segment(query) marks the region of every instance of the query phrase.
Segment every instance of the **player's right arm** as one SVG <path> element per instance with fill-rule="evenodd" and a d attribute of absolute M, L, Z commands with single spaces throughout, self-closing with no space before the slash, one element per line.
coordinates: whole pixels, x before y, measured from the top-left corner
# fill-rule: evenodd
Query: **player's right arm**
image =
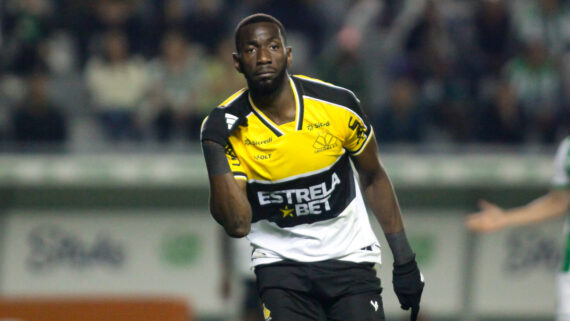
<path fill-rule="evenodd" d="M 505 228 L 511 226 L 527 225 L 543 221 L 563 215 L 570 207 L 570 190 L 564 189 L 556 189 L 543 196 L 538 198 L 523 206 L 510 209 L 503 209 L 492 203 L 482 200 L 479 203 L 481 210 L 468 216 L 466 223 L 467 227 L 471 230 L 479 232 L 489 232 Z"/>
<path fill-rule="evenodd" d="M 241 118 L 230 128 L 228 129 L 225 118 L 225 112 L 223 108 L 216 108 L 211 112 L 209 116 L 204 122 L 201 133 L 201 142 L 207 169 L 210 186 L 210 211 L 215 220 L 222 225 L 229 236 L 238 238 L 246 236 L 250 230 L 252 212 L 250 204 L 247 198 L 246 187 L 246 182 L 242 180 L 236 180 L 229 166 L 224 147 L 229 145 L 228 139 L 231 134 L 238 126 L 246 124 L 248 120 Z"/>
<path fill-rule="evenodd" d="M 483 200 L 478 203 L 482 210 L 468 216 L 466 222 L 467 228 L 480 232 L 489 232 L 512 226 L 526 225 L 547 220 L 564 214 L 570 207 L 570 167 L 568 166 L 570 159 L 570 136 L 559 145 L 554 161 L 554 175 L 552 181 L 553 189 L 548 193 L 538 198 L 523 206 L 505 210 L 496 205 Z"/>

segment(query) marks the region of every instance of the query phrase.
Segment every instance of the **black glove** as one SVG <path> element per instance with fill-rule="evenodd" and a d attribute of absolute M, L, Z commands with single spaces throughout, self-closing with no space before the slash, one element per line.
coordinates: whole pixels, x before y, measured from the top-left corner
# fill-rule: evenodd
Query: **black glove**
<path fill-rule="evenodd" d="M 420 272 L 414 257 L 410 262 L 400 265 L 394 265 L 393 272 L 393 287 L 403 310 L 407 310 L 411 308 L 411 320 L 416 321 L 419 313 L 419 306 L 421 297 L 425 283 L 423 276 Z"/>
<path fill-rule="evenodd" d="M 209 140 L 217 143 L 225 147 L 228 143 L 229 138 L 231 135 L 240 125 L 247 126 L 247 118 L 243 113 L 239 113 L 224 107 L 218 107 L 211 112 L 203 125 L 201 135 L 201 141 Z"/>

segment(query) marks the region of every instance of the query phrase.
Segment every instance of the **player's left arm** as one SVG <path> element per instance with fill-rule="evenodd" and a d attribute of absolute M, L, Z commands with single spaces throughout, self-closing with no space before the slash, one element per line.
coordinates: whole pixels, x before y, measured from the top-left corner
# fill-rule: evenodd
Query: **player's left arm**
<path fill-rule="evenodd" d="M 416 319 L 419 312 L 419 305 L 424 286 L 424 281 L 415 259 L 415 255 L 412 250 L 405 233 L 399 204 L 392 184 L 380 159 L 375 138 L 371 137 L 362 151 L 352 157 L 360 179 L 360 183 L 365 195 L 368 205 L 381 226 L 394 257 L 393 282 L 394 290 L 403 309 L 407 310 L 411 308 L 412 320 Z"/>
<path fill-rule="evenodd" d="M 404 229 L 400 208 L 392 183 L 385 169 L 382 164 L 375 139 L 371 137 L 362 151 L 357 155 L 353 155 L 352 158 L 359 175 L 360 183 L 366 199 L 367 204 L 380 224 L 385 234 L 389 238 L 393 235 L 403 235 L 402 241 L 406 244 L 393 248 L 395 262 L 400 264 L 409 262 L 414 256 L 405 236 Z"/>

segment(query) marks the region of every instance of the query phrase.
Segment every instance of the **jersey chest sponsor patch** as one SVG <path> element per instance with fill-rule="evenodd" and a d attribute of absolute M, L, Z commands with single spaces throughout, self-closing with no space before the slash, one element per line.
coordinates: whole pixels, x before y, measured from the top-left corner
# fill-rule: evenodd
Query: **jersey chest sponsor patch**
<path fill-rule="evenodd" d="M 338 216 L 355 197 L 354 178 L 348 157 L 345 153 L 331 168 L 308 175 L 277 182 L 267 182 L 249 181 L 247 185 L 247 192 L 252 208 L 253 214 L 252 223 L 261 220 L 268 220 L 275 223 L 281 227 L 286 227 L 326 220 Z"/>

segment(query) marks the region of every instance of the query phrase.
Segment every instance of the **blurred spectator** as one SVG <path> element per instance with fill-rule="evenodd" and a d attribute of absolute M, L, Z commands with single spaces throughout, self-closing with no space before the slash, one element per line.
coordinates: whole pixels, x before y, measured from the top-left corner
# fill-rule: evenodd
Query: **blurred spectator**
<path fill-rule="evenodd" d="M 11 0 L 6 2 L 6 12 L 3 18 L 3 31 L 6 36 L 5 43 L 0 48 L 1 57 L 0 66 L 4 69 L 17 74 L 22 75 L 30 72 L 34 69 L 44 64 L 40 46 L 44 40 L 48 37 L 53 28 L 52 9 L 50 1 L 46 0 Z"/>
<path fill-rule="evenodd" d="M 161 46 L 162 55 L 151 63 L 149 68 L 151 81 L 150 94 L 150 111 L 147 117 L 151 119 L 151 129 L 154 137 L 160 141 L 167 141 L 172 139 L 177 132 L 186 135 L 190 138 L 194 138 L 198 136 L 202 118 L 205 114 L 198 109 L 198 103 L 204 90 L 206 73 L 205 64 L 202 54 L 195 45 L 190 46 L 182 34 L 176 31 L 166 33 Z"/>
<path fill-rule="evenodd" d="M 170 30 L 176 29 L 183 33 L 186 38 L 192 42 L 198 43 L 207 49 L 208 53 L 214 53 L 218 42 L 225 36 L 229 34 L 233 31 L 229 26 L 227 12 L 224 11 L 226 6 L 224 0 L 198 0 L 194 1 L 176 0 L 155 1 L 154 2 L 158 11 L 153 29 L 154 36 L 157 37 L 159 44 L 161 38 Z"/>
<path fill-rule="evenodd" d="M 233 37 L 225 37 L 218 45 L 215 55 L 210 56 L 206 65 L 206 76 L 205 87 L 198 103 L 201 112 L 204 116 L 221 103 L 223 99 L 228 97 L 242 88 L 247 87 L 244 77 L 235 69 L 232 54 L 235 50 Z"/>
<path fill-rule="evenodd" d="M 231 61 L 233 25 L 251 12 L 266 12 L 280 18 L 288 30 L 288 42 L 296 59 L 290 72 L 311 75 L 355 90 L 369 115 L 387 131 L 380 140 L 416 141 L 418 133 L 411 136 L 407 128 L 390 129 L 391 123 L 421 121 L 419 132 L 428 131 L 423 142 L 458 141 L 549 144 L 558 139 L 570 125 L 570 2 L 566 0 L 484 0 L 480 1 L 390 0 L 311 1 L 296 0 L 6 0 L 1 5 L 0 87 L 12 88 L 25 75 L 38 68 L 47 70 L 53 90 L 50 100 L 63 108 L 66 118 L 85 116 L 85 87 L 91 96 L 92 105 L 105 137 L 112 140 L 140 138 L 142 131 L 161 141 L 168 141 L 181 136 L 195 138 L 198 132 L 197 125 L 205 112 L 218 105 L 222 99 L 245 85 Z M 11 89 L 0 94 L 0 104 L 12 107 L 17 91 Z M 154 60 L 149 70 L 141 56 Z M 12 117 L 5 107 L 5 124 Z M 406 90 L 415 98 L 404 99 Z M 172 36 L 171 30 L 177 30 L 178 36 Z M 85 83 L 76 79 L 84 76 Z"/>
<path fill-rule="evenodd" d="M 570 50 L 563 55 L 561 60 L 562 84 L 562 95 L 561 99 L 562 107 L 562 113 L 561 117 L 562 121 L 562 127 L 561 134 L 562 136 L 566 133 L 570 134 Z"/>
<path fill-rule="evenodd" d="M 209 53 L 213 53 L 216 49 L 218 43 L 229 31 L 233 31 L 228 24 L 227 15 L 224 11 L 224 2 L 221 0 L 195 0 L 191 8 L 189 18 L 186 26 L 189 38 L 190 39 L 203 45 L 207 48 Z"/>
<path fill-rule="evenodd" d="M 67 138 L 67 121 L 65 117 L 58 106 L 54 105 L 50 99 L 48 92 L 48 75 L 40 71 L 35 71 L 27 77 L 27 92 L 23 103 L 14 110 L 11 117 L 12 129 L 12 139 L 21 147 L 36 146 L 41 143 L 47 143 L 50 147 L 55 148 L 66 142 Z"/>
<path fill-rule="evenodd" d="M 96 1 L 84 1 L 79 14 L 70 23 L 70 29 L 76 33 L 79 47 L 80 61 L 83 65 L 92 53 L 97 51 L 107 33 L 113 30 L 118 30 L 122 32 L 129 46 L 131 52 L 139 54 L 144 54 L 152 50 L 152 45 L 151 38 L 147 36 L 147 30 L 145 28 L 145 24 L 140 14 L 139 9 L 143 0 L 100 0 Z"/>
<path fill-rule="evenodd" d="M 425 105 L 427 115 L 429 115 L 429 121 L 432 121 L 440 135 L 444 141 L 459 142 L 468 141 L 472 139 L 473 125 L 473 115 L 474 111 L 472 98 L 469 94 L 469 85 L 466 80 L 456 75 L 445 74 L 449 71 L 449 67 L 442 61 L 438 72 L 431 78 L 427 80 L 421 88 L 422 94 L 422 100 Z"/>
<path fill-rule="evenodd" d="M 85 76 L 89 92 L 94 110 L 99 120 L 104 136 L 111 141 L 122 139 L 135 139 L 140 137 L 140 130 L 137 117 L 148 86 L 147 66 L 144 60 L 130 54 L 127 39 L 121 31 L 110 31 L 105 35 L 101 54 L 90 58 L 86 67 Z"/>
<path fill-rule="evenodd" d="M 563 0 L 531 0 L 529 1 L 513 1 L 513 5 L 515 17 L 514 25 L 516 29 L 518 36 L 523 43 L 531 42 L 537 39 L 541 39 L 546 47 L 549 54 L 554 56 L 558 56 L 570 48 L 570 9 L 567 2 Z"/>
<path fill-rule="evenodd" d="M 431 0 L 427 0 L 420 15 L 405 39 L 404 44 L 405 56 L 397 59 L 393 69 L 396 75 L 404 74 L 410 77 L 418 84 L 426 110 L 445 140 L 458 141 L 470 141 L 472 132 L 470 119 L 472 110 L 469 101 L 471 100 L 469 83 L 458 64 L 459 57 L 449 32 L 446 28 L 445 21 L 440 12 L 440 3 Z"/>
<path fill-rule="evenodd" d="M 363 109 L 370 108 L 369 105 L 367 95 L 368 94 L 366 85 L 369 76 L 362 56 L 361 47 L 361 33 L 355 28 L 346 27 L 340 31 L 336 38 L 336 43 L 328 50 L 322 52 L 321 57 L 317 62 L 318 68 L 318 76 L 324 80 L 338 85 L 353 90 L 362 102 Z"/>
<path fill-rule="evenodd" d="M 511 18 L 506 6 L 502 0 L 485 0 L 478 2 L 475 13 L 474 26 L 475 39 L 476 44 L 482 55 L 482 66 L 485 71 L 494 74 L 498 74 L 509 55 L 511 50 L 514 45 L 512 41 Z"/>
<path fill-rule="evenodd" d="M 419 99 L 418 91 L 414 83 L 410 79 L 402 77 L 394 81 L 391 91 L 391 97 L 390 101 L 386 107 L 382 108 L 379 114 L 374 120 L 374 127 L 376 131 L 376 135 L 379 142 L 388 143 L 394 143 L 398 142 L 409 143 L 417 143 L 422 141 L 425 135 L 426 123 L 426 116 L 422 110 Z"/>
<path fill-rule="evenodd" d="M 441 68 L 448 69 L 453 62 L 454 54 L 454 47 L 452 43 L 448 32 L 445 27 L 444 21 L 439 11 L 439 8 L 433 0 L 427 0 L 423 11 L 415 24 L 410 31 L 405 40 L 404 50 L 406 55 L 406 71 L 412 75 L 416 81 L 422 82 L 431 77 L 435 73 L 443 74 Z"/>
<path fill-rule="evenodd" d="M 178 30 L 183 33 L 186 38 L 188 37 L 187 23 L 189 12 L 188 4 L 182 0 L 153 0 L 152 2 L 156 12 L 154 18 L 152 32 L 148 35 L 151 37 L 154 47 L 159 48 L 152 54 L 159 55 L 162 38 L 171 30 Z"/>
<path fill-rule="evenodd" d="M 483 142 L 494 143 L 505 143 L 510 144 L 521 143 L 525 140 L 526 123 L 523 112 L 518 104 L 514 88 L 508 82 L 500 85 L 495 94 L 492 101 L 481 105 L 481 110 L 475 132 L 478 139 Z"/>
<path fill-rule="evenodd" d="M 249 9 L 250 13 L 261 12 L 272 15 L 281 21 L 286 28 L 288 38 L 297 38 L 299 42 L 308 48 L 311 58 L 320 53 L 324 43 L 325 31 L 324 27 L 326 22 L 317 5 L 315 5 L 316 1 L 296 0 L 254 0 L 249 1 L 250 7 Z"/>
<path fill-rule="evenodd" d="M 521 106 L 525 115 L 529 122 L 529 129 L 533 135 L 537 135 L 540 140 L 545 143 L 553 143 L 556 138 L 556 134 L 559 124 L 559 119 L 561 96 L 561 75 L 553 60 L 548 57 L 544 44 L 541 41 L 537 40 L 528 43 L 523 53 L 519 54 L 508 62 L 504 71 L 504 75 L 516 92 L 517 101 Z"/>

